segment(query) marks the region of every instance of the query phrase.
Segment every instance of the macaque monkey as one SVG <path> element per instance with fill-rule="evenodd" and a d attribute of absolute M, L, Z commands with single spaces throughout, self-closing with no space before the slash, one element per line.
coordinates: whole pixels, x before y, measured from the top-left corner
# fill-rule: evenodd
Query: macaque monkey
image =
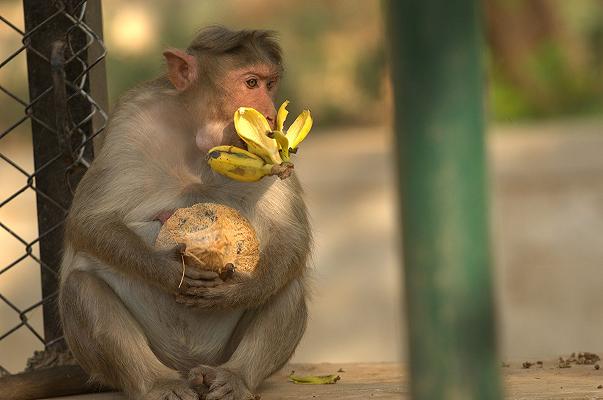
<path fill-rule="evenodd" d="M 289 361 L 306 327 L 307 264 L 312 239 L 300 183 L 294 175 L 284 181 L 271 176 L 250 184 L 233 181 L 210 170 L 206 160 L 207 150 L 219 144 L 231 144 L 243 147 L 234 130 L 233 115 L 238 106 L 257 108 L 273 126 L 277 117 L 274 102 L 283 69 L 280 48 L 271 32 L 258 30 L 231 31 L 221 26 L 203 29 L 186 50 L 168 49 L 163 53 L 167 66 L 166 74 L 133 89 L 122 97 L 107 124 L 103 146 L 78 186 L 66 223 L 64 257 L 61 272 L 59 307 L 66 341 L 79 363 L 95 381 L 124 391 L 129 398 L 150 400 L 251 399 L 260 383 Z M 182 270 L 181 249 L 157 250 L 153 245 L 161 225 L 175 209 L 201 202 L 214 202 L 234 208 L 250 221 L 260 241 L 260 264 L 250 276 L 238 272 L 224 280 L 214 272 L 188 268 L 180 288 Z"/>

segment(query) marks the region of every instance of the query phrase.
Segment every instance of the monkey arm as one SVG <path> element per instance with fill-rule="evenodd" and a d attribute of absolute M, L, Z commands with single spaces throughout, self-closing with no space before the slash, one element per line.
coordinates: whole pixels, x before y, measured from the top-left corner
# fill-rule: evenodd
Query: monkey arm
<path fill-rule="evenodd" d="M 158 286 L 168 292 L 175 294 L 179 289 L 179 284 L 182 290 L 192 287 L 209 286 L 216 285 L 221 283 L 217 273 L 209 271 L 183 277 L 181 274 L 180 253 L 182 249 L 177 246 L 172 249 L 164 250 L 156 250 L 151 247 L 115 215 L 97 215 L 92 218 L 87 218 L 85 223 L 77 218 L 71 214 L 67 221 L 66 238 L 69 244 L 77 251 L 85 252 L 103 263 L 112 267 L 121 273 L 133 276 Z"/>
<path fill-rule="evenodd" d="M 84 221 L 79 221 L 77 216 L 70 216 L 67 221 L 66 234 L 66 239 L 76 250 L 84 252 L 94 257 L 100 261 L 115 268 L 123 273 L 133 275 L 154 281 L 160 281 L 164 279 L 171 279 L 164 264 L 169 260 L 169 254 L 164 254 L 153 249 L 149 246 L 116 215 L 100 215 L 89 217 Z"/>

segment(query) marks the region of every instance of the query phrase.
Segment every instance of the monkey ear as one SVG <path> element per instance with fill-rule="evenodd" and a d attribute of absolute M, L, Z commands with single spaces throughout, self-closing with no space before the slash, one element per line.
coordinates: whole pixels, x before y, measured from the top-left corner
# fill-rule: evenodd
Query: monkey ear
<path fill-rule="evenodd" d="M 197 62 L 196 57 L 178 49 L 166 49 L 163 53 L 167 63 L 168 70 L 167 74 L 170 81 L 178 91 L 182 91 L 186 89 L 194 82 L 197 77 Z"/>

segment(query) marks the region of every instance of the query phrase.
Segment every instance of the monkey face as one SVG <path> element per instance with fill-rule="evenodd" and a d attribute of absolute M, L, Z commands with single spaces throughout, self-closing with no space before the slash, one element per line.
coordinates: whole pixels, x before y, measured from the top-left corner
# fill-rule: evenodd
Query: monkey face
<path fill-rule="evenodd" d="M 280 76 L 280 71 L 278 67 L 270 64 L 255 64 L 249 66 L 233 69 L 227 72 L 222 79 L 222 85 L 225 93 L 223 110 L 231 122 L 235 111 L 240 107 L 252 107 L 265 116 L 272 128 L 274 128 L 276 120 L 276 110 L 274 102 L 278 88 Z"/>
<path fill-rule="evenodd" d="M 244 143 L 238 136 L 234 128 L 233 117 L 236 110 L 240 107 L 252 107 L 265 116 L 272 129 L 276 127 L 276 116 L 277 112 L 274 103 L 278 88 L 280 76 L 280 68 L 270 64 L 255 64 L 248 66 L 240 67 L 229 70 L 218 79 L 215 85 L 215 91 L 223 91 L 217 97 L 215 104 L 213 122 L 205 123 L 197 135 L 196 140 L 197 145 L 201 151 L 206 151 L 215 146 L 223 144 L 228 144 L 240 147 L 246 147 Z"/>

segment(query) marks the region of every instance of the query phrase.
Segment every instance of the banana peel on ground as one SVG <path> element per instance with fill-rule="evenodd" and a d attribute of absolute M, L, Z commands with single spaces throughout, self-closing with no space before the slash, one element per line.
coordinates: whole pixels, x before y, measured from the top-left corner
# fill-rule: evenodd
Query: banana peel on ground
<path fill-rule="evenodd" d="M 341 379 L 339 375 L 314 375 L 298 376 L 294 375 L 295 371 L 291 371 L 293 372 L 287 377 L 289 381 L 295 384 L 320 385 L 327 384 L 334 384 Z"/>

